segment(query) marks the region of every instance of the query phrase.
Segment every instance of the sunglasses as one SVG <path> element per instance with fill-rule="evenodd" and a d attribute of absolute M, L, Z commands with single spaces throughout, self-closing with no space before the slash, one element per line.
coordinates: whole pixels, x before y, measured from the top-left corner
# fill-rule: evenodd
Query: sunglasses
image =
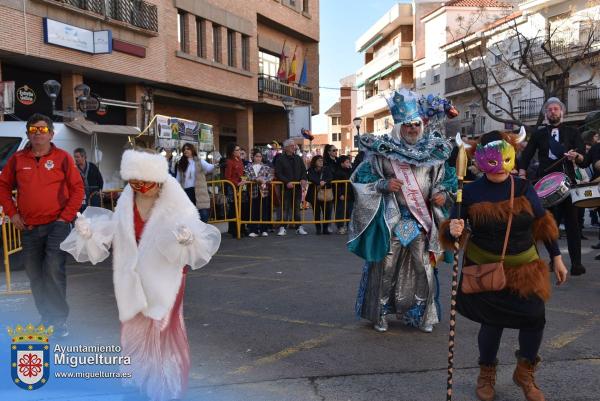
<path fill-rule="evenodd" d="M 405 123 L 401 124 L 404 126 L 409 127 L 419 127 L 421 126 L 421 122 L 419 121 L 414 121 L 416 122 Z"/>
<path fill-rule="evenodd" d="M 29 126 L 28 129 L 27 128 L 29 134 L 33 135 L 37 133 L 43 134 L 47 134 L 51 131 L 50 130 L 48 126 Z"/>
<path fill-rule="evenodd" d="M 154 182 L 136 181 L 129 181 L 129 184 L 134 191 L 142 193 L 145 193 L 151 190 L 157 186 L 158 184 Z"/>
<path fill-rule="evenodd" d="M 337 149 L 331 149 L 331 152 L 336 152 L 339 150 Z"/>

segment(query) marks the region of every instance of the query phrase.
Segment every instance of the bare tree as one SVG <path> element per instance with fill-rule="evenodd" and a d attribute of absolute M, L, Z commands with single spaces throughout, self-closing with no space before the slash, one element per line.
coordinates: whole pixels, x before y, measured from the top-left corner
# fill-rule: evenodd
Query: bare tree
<path fill-rule="evenodd" d="M 537 125 L 541 124 L 544 118 L 541 104 L 534 104 L 535 110 L 523 110 L 524 103 L 517 105 L 510 93 L 512 79 L 508 79 L 511 75 L 521 83 L 528 82 L 542 91 L 544 100 L 554 96 L 561 98 L 566 104 L 569 89 L 590 87 L 596 75 L 600 61 L 600 8 L 594 8 L 594 4 L 600 4 L 599 0 L 587 4 L 587 13 L 576 13 L 571 4 L 570 11 L 553 20 L 548 20 L 543 28 L 536 31 L 532 30 L 531 16 L 507 15 L 491 23 L 477 37 L 469 36 L 473 31 L 473 21 L 477 21 L 474 17 L 467 21 L 463 19 L 456 21 L 457 29 L 456 33 L 460 41 L 460 49 L 456 55 L 467 67 L 471 80 L 471 84 L 480 98 L 482 110 L 493 120 L 504 123 L 522 125 L 523 114 L 537 114 Z M 493 87 L 500 91 L 508 100 L 508 105 L 490 98 L 489 91 Z M 574 82 L 572 72 L 575 67 L 585 67 L 590 74 Z M 481 74 L 482 70 L 486 76 L 482 79 Z"/>

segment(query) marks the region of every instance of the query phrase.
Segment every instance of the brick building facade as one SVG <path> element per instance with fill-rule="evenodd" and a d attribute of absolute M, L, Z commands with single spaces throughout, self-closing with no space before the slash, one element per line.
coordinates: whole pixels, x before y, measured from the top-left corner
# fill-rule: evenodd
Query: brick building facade
<path fill-rule="evenodd" d="M 88 119 L 101 123 L 138 126 L 142 129 L 155 113 L 202 122 L 213 126 L 215 147 L 222 150 L 227 142 L 234 141 L 247 148 L 276 140 L 281 141 L 287 136 L 286 115 L 282 102 L 284 96 L 291 96 L 297 105 L 311 105 L 314 114 L 319 113 L 318 85 L 319 0 L 173 0 L 169 1 L 149 0 L 140 1 L 124 0 L 36 0 L 22 1 L 0 0 L 0 81 L 14 80 L 17 88 L 27 85 L 36 95 L 36 100 L 32 105 L 17 104 L 15 114 L 5 119 L 23 119 L 33 112 L 51 113 L 50 102 L 41 85 L 50 78 L 63 84 L 57 107 L 64 110 L 77 107 L 73 88 L 80 83 L 85 83 L 101 98 L 107 100 L 106 116 L 88 112 Z M 65 47 L 45 43 L 45 18 L 65 24 L 71 35 L 67 39 L 73 41 L 82 33 L 110 30 L 112 50 L 109 54 L 94 54 L 74 49 L 79 43 L 67 43 Z M 297 83 L 305 58 L 308 74 L 305 86 L 280 82 L 272 77 L 284 44 L 290 62 L 295 50 L 297 62 Z"/>

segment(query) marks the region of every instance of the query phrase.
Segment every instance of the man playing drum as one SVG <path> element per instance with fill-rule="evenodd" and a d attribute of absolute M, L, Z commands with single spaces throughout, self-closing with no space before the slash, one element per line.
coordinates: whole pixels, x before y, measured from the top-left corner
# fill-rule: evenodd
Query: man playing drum
<path fill-rule="evenodd" d="M 575 184 L 575 176 L 574 163 L 583 164 L 584 158 L 584 143 L 576 128 L 568 126 L 562 124 L 565 106 L 557 97 L 550 97 L 543 106 L 548 124 L 539 126 L 530 139 L 519 160 L 519 174 L 520 178 L 526 178 L 526 171 L 532 158 L 537 150 L 539 162 L 538 176 L 542 177 L 554 172 L 562 172 L 567 175 L 571 182 Z M 564 222 L 566 231 L 569 255 L 571 262 L 571 275 L 576 276 L 586 273 L 585 267 L 581 263 L 581 242 L 577 208 L 573 205 L 570 197 L 566 197 L 564 200 L 551 208 L 558 224 Z"/>

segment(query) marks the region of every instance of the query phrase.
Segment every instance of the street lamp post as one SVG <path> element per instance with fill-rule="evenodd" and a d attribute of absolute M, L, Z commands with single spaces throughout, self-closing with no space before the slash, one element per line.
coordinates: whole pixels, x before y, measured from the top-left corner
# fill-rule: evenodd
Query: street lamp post
<path fill-rule="evenodd" d="M 356 135 L 356 146 L 354 146 L 358 149 L 359 145 L 360 135 L 360 128 L 362 121 L 362 119 L 358 117 L 356 117 L 352 120 L 354 127 L 355 127 L 357 132 Z"/>
<path fill-rule="evenodd" d="M 471 137 L 473 139 L 475 135 L 476 123 L 476 117 L 480 107 L 480 105 L 474 101 L 472 103 L 468 105 L 470 112 L 472 120 L 472 124 Z"/>
<path fill-rule="evenodd" d="M 48 97 L 50 98 L 52 106 L 52 114 L 56 116 L 60 116 L 64 118 L 70 118 L 72 119 L 86 116 L 85 112 L 87 109 L 87 103 L 90 96 L 90 87 L 82 83 L 78 85 L 74 88 L 78 106 L 82 111 L 73 110 L 70 108 L 66 111 L 56 110 L 56 101 L 61 90 L 61 84 L 55 80 L 49 80 L 43 83 L 44 90 Z"/>
<path fill-rule="evenodd" d="M 293 98 L 289 96 L 284 96 L 282 99 L 283 106 L 286 113 L 287 133 L 287 138 L 290 138 L 290 129 L 289 125 L 290 121 L 290 113 L 293 109 L 295 103 Z"/>

